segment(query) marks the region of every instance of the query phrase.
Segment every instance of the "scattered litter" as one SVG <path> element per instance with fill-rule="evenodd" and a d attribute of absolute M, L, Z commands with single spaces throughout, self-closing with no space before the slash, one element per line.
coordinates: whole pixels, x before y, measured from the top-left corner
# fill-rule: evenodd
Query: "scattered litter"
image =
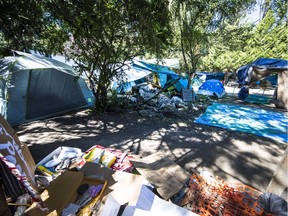
<path fill-rule="evenodd" d="M 265 214 L 265 210 L 258 201 L 259 196 L 263 193 L 246 185 L 238 183 L 239 184 L 230 184 L 226 182 L 218 177 L 214 178 L 201 175 L 197 174 L 193 174 L 191 177 L 187 187 L 188 189 L 186 193 L 182 198 L 177 204 L 186 208 L 200 215 L 214 216 L 215 215 L 226 215 L 241 216 L 246 215 L 261 216 Z"/>

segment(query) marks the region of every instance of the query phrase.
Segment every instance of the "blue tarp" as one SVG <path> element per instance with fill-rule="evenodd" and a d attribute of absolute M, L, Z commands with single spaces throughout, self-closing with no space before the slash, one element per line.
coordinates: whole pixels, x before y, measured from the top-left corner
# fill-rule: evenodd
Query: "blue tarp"
<path fill-rule="evenodd" d="M 137 71 L 148 71 L 159 74 L 158 75 L 160 80 L 160 85 L 163 89 L 164 88 L 169 79 L 175 80 L 179 78 L 179 79 L 174 85 L 174 86 L 178 92 L 179 90 L 179 92 L 184 88 L 186 89 L 188 84 L 188 80 L 186 78 L 182 77 L 178 74 L 172 70 L 171 70 L 167 67 L 154 64 L 147 63 L 142 61 L 134 61 L 132 65 L 133 68 Z"/>
<path fill-rule="evenodd" d="M 263 109 L 255 108 L 244 106 L 235 105 L 227 104 L 214 103 L 206 109 L 205 113 L 195 120 L 196 124 L 197 123 L 214 126 L 232 130 L 244 132 L 270 138 L 274 140 L 287 143 L 287 129 L 288 119 L 286 114 L 282 112 L 276 112 Z"/>
<path fill-rule="evenodd" d="M 271 98 L 265 96 L 257 95 L 250 95 L 245 99 L 243 100 L 246 102 L 256 104 L 268 104 L 271 100 Z"/>
<path fill-rule="evenodd" d="M 194 74 L 196 74 L 196 76 L 200 77 L 205 76 L 205 80 L 204 81 L 210 80 L 211 79 L 224 80 L 225 74 L 225 72 L 200 72 L 198 71 Z"/>
<path fill-rule="evenodd" d="M 197 94 L 211 96 L 217 96 L 217 98 L 222 98 L 226 93 L 224 86 L 220 81 L 215 79 L 211 79 L 204 82 L 199 88 Z"/>
<path fill-rule="evenodd" d="M 139 68 L 153 72 L 159 73 L 161 74 L 165 74 L 170 76 L 175 79 L 179 77 L 180 75 L 175 72 L 171 70 L 167 67 L 154 64 L 150 64 L 142 61 L 134 61 L 132 65 L 135 69 Z"/>
<path fill-rule="evenodd" d="M 286 60 L 281 59 L 265 58 L 259 58 L 250 64 L 245 65 L 239 68 L 237 72 L 237 81 L 241 86 L 246 84 L 248 75 L 249 75 L 248 72 L 250 69 L 250 68 L 254 66 L 261 67 L 270 68 L 268 69 L 274 68 L 279 69 L 288 68 L 288 61 Z M 247 84 L 249 84 L 248 82 Z"/>

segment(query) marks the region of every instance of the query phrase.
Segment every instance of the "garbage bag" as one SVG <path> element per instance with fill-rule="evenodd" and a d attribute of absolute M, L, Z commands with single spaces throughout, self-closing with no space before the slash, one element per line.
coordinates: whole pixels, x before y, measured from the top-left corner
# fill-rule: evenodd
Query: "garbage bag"
<path fill-rule="evenodd" d="M 259 196 L 259 202 L 263 207 L 267 213 L 272 213 L 277 216 L 287 216 L 288 214 L 288 209 L 287 211 L 288 204 L 287 206 L 287 201 L 285 200 L 281 197 L 275 194 L 271 193 L 264 193 Z"/>
<path fill-rule="evenodd" d="M 238 98 L 244 101 L 248 96 L 249 94 L 249 88 L 247 86 L 243 86 L 238 93 Z"/>

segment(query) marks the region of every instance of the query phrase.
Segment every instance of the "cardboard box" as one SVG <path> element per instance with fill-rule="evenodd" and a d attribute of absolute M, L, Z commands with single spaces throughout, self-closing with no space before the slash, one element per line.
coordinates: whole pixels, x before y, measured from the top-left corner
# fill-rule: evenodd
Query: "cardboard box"
<path fill-rule="evenodd" d="M 103 179 L 107 181 L 107 186 L 103 193 L 103 197 L 102 201 L 106 201 L 109 194 L 121 205 L 128 203 L 135 205 L 136 203 L 143 184 L 148 184 L 148 182 L 143 176 L 119 171 L 115 171 L 96 163 L 88 162 L 79 170 L 82 172 L 88 177 L 91 177 L 99 179 Z"/>
<path fill-rule="evenodd" d="M 45 204 L 48 208 L 50 212 L 43 212 L 34 204 L 26 210 L 25 215 L 37 216 L 46 215 L 52 216 L 57 215 L 61 215 L 62 210 L 68 206 L 71 203 L 75 202 L 77 198 L 77 190 L 80 185 L 87 182 L 90 186 L 95 185 L 104 184 L 103 188 L 99 194 L 80 211 L 77 215 L 89 215 L 90 209 L 97 201 L 101 199 L 103 191 L 104 191 L 107 185 L 107 181 L 98 179 L 85 177 L 83 172 L 78 172 L 66 171 L 52 182 L 45 190 L 41 195 L 41 197 Z"/>
<path fill-rule="evenodd" d="M 137 160 L 130 160 L 133 165 L 138 171 L 142 175 L 154 186 L 156 187 L 157 192 L 161 195 L 163 199 L 167 200 L 173 196 L 180 191 L 190 177 L 191 175 L 178 165 L 162 153 L 156 153 L 144 158 Z"/>
<path fill-rule="evenodd" d="M 36 189 L 37 185 L 34 178 L 34 173 L 36 166 L 33 158 L 26 144 L 21 143 L 16 133 L 13 129 L 3 117 L 4 116 L 0 115 L 0 152 L 6 159 L 14 164 L 22 174 L 22 175 L 27 177 L 28 182 Z"/>

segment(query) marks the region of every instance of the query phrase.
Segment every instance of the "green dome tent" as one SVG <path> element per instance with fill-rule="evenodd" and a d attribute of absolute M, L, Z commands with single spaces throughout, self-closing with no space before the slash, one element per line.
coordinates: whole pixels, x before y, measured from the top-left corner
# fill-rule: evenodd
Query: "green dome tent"
<path fill-rule="evenodd" d="M 78 78 L 76 73 L 73 68 L 61 62 L 48 58 L 38 56 L 21 52 L 15 51 L 17 55 L 0 59 L 0 109 L 1 113 L 7 120 L 11 126 L 14 126 L 38 119 L 41 119 L 57 115 L 61 113 L 94 105 L 94 98 L 92 93 L 86 84 L 83 78 Z"/>

